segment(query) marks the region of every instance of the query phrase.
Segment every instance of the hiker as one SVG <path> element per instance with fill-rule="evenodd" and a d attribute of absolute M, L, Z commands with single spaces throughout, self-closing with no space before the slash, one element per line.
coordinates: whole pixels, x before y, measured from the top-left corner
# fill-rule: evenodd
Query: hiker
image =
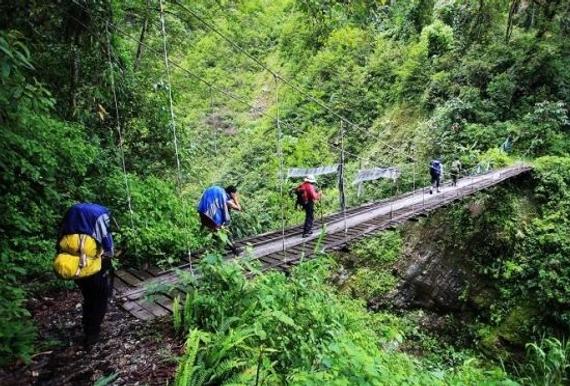
<path fill-rule="evenodd" d="M 197 208 L 200 216 L 202 226 L 207 229 L 214 232 L 229 224 L 230 220 L 229 209 L 240 211 L 242 210 L 239 202 L 239 198 L 236 186 L 230 185 L 224 189 L 218 186 L 212 186 L 206 189 L 202 195 Z M 238 255 L 239 251 L 230 239 L 229 244 L 234 254 Z"/>
<path fill-rule="evenodd" d="M 433 188 L 435 187 L 436 188 L 436 192 L 439 193 L 440 192 L 439 188 L 441 183 L 441 178 L 443 174 L 443 165 L 439 159 L 435 159 L 431 161 L 429 172 L 430 170 L 431 181 L 430 194 L 433 194 Z"/>
<path fill-rule="evenodd" d="M 300 201 L 305 212 L 305 220 L 303 230 L 303 239 L 309 236 L 313 233 L 312 229 L 313 227 L 314 215 L 314 208 L 315 202 L 320 199 L 320 194 L 315 188 L 316 180 L 313 175 L 309 175 L 304 178 L 304 182 L 295 189 L 299 196 L 299 201 Z"/>
<path fill-rule="evenodd" d="M 78 236 L 80 246 L 78 250 L 80 255 L 78 272 L 75 277 L 79 277 L 79 270 L 83 267 L 85 256 L 83 250 L 84 240 L 86 236 L 95 241 L 97 251 L 97 258 L 100 258 L 101 269 L 95 273 L 88 276 L 74 279 L 83 295 L 82 312 L 82 321 L 84 333 L 84 346 L 89 347 L 98 341 L 102 324 L 107 308 L 108 300 L 112 293 L 112 268 L 111 259 L 114 255 L 114 248 L 112 235 L 110 229 L 110 212 L 106 207 L 92 203 L 79 203 L 70 207 L 63 218 L 60 228 L 57 246 L 58 253 L 62 252 L 62 242 L 73 236 Z"/>
<path fill-rule="evenodd" d="M 454 188 L 457 184 L 457 181 L 462 168 L 462 165 L 459 159 L 455 159 L 451 164 L 450 173 L 452 180 L 452 184 L 451 184 Z"/>

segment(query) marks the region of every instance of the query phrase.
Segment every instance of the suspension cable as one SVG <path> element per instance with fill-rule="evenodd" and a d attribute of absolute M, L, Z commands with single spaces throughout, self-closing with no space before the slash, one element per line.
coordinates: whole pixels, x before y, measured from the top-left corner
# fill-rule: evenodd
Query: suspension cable
<path fill-rule="evenodd" d="M 276 119 L 277 129 L 277 148 L 279 160 L 279 166 L 280 170 L 279 179 L 279 187 L 280 199 L 281 213 L 282 249 L 284 253 L 286 253 L 285 240 L 285 229 L 286 225 L 285 212 L 285 204 L 283 190 L 285 182 L 285 174 L 284 157 L 282 141 L 282 134 L 280 118 L 279 97 L 279 80 L 274 76 L 275 88 Z"/>
<path fill-rule="evenodd" d="M 119 136 L 119 149 L 123 174 L 127 199 L 127 203 L 129 212 L 129 216 L 131 228 L 134 230 L 134 225 L 132 204 L 132 200 L 126 167 L 124 147 L 124 140 L 123 140 L 121 123 L 118 105 L 118 101 L 114 76 L 114 71 L 111 52 L 111 42 L 109 33 L 108 24 L 106 24 L 106 31 L 107 49 L 110 74 L 110 80 L 113 98 L 117 131 Z"/>
<path fill-rule="evenodd" d="M 167 39 L 164 15 L 164 11 L 163 0 L 159 0 L 160 10 L 160 15 L 161 31 L 163 43 L 163 48 L 165 69 L 167 77 L 168 87 L 169 106 L 174 145 L 176 158 L 177 176 L 178 193 L 184 213 L 186 200 L 183 200 L 182 195 L 182 181 L 181 166 L 178 145 L 175 116 L 174 111 L 172 93 L 172 86 L 170 72 L 167 44 Z M 188 239 L 187 250 L 187 257 L 191 274 L 194 275 L 190 245 Z"/>
<path fill-rule="evenodd" d="M 373 136 L 366 130 L 348 119 L 323 102 L 302 89 L 302 87 L 273 70 L 248 52 L 226 35 L 195 12 L 182 4 L 176 0 L 170 0 L 175 4 L 188 13 L 213 32 L 219 36 L 241 53 L 242 53 L 276 78 L 280 80 L 298 93 L 302 95 L 307 99 L 315 103 L 350 126 L 362 131 L 368 138 L 373 138 L 378 142 L 395 152 L 401 152 L 401 150 Z"/>
<path fill-rule="evenodd" d="M 177 137 L 175 116 L 174 112 L 173 103 L 170 71 L 167 44 L 166 30 L 165 26 L 163 6 L 163 1 L 159 0 L 160 10 L 160 15 L 161 31 L 163 43 L 163 52 L 166 75 L 167 75 L 168 89 L 169 106 L 170 116 L 170 124 L 172 129 L 176 160 L 178 188 L 180 192 L 182 182 L 181 175 L 181 168 L 178 145 L 178 141 Z"/>
<path fill-rule="evenodd" d="M 348 229 L 347 224 L 346 207 L 345 184 L 345 174 L 344 143 L 344 135 L 345 135 L 343 122 L 341 119 L 340 124 L 341 148 L 341 163 L 340 167 L 341 173 L 339 177 L 340 179 L 340 185 L 341 189 L 340 193 L 341 199 L 341 208 L 343 212 L 344 226 L 344 231 L 345 241 L 347 241 L 347 235 Z"/>
<path fill-rule="evenodd" d="M 263 67 L 277 78 L 298 92 L 310 99 L 348 124 L 359 129 L 370 138 L 398 153 L 406 156 L 406 158 L 411 158 L 405 152 L 388 144 L 381 140 L 371 135 L 364 129 L 335 112 L 334 110 L 306 93 L 297 86 L 291 85 L 285 78 L 263 65 Z M 168 63 L 184 72 L 191 77 L 199 81 L 214 90 L 224 95 L 245 105 L 250 109 L 256 108 L 240 96 L 215 86 L 213 83 L 196 74 L 170 58 L 167 58 Z M 130 40 L 134 41 L 150 51 L 156 53 L 160 53 L 159 51 L 136 38 L 131 36 L 115 24 L 109 22 L 108 24 L 118 33 Z M 69 15 L 81 24 L 86 27 L 86 25 L 72 15 Z M 91 12 L 87 8 L 79 4 L 76 4 L 87 12 Z M 231 45 L 239 47 L 236 42 Z M 257 60 L 255 62 L 261 65 L 262 63 Z M 254 58 L 249 53 L 247 57 Z M 240 46 L 240 50 L 245 52 Z M 180 3 L 175 4 L 182 6 Z M 161 16 L 163 19 L 163 12 Z"/>
<path fill-rule="evenodd" d="M 160 2 L 161 29 L 163 37 L 164 61 L 167 68 L 168 81 L 170 86 L 170 79 L 169 64 L 181 70 L 187 74 L 210 87 L 210 91 L 215 90 L 247 106 L 252 110 L 252 105 L 241 97 L 222 89 L 216 87 L 213 83 L 208 81 L 172 60 L 168 56 L 166 42 L 166 35 L 164 19 L 164 10 L 163 1 L 159 0 Z M 341 121 L 362 130 L 359 126 L 351 122 L 333 110 L 322 102 L 316 99 L 302 90 L 297 86 L 291 84 L 276 72 L 264 66 L 264 68 L 272 74 L 276 80 L 279 80 L 288 85 L 293 89 L 319 105 L 326 110 L 339 117 Z M 175 148 L 177 155 L 177 161 L 178 179 L 180 182 L 181 176 L 180 161 L 178 153 L 177 143 L 176 128 L 174 118 L 174 114 L 171 88 L 169 85 L 169 98 L 171 117 L 175 141 Z M 112 23 L 107 22 L 107 28 L 111 26 L 120 34 L 131 40 L 137 42 L 155 53 L 159 51 L 151 47 L 139 40 L 131 36 Z M 377 141 L 397 152 L 403 154 L 402 150 L 395 148 L 376 138 Z M 356 154 L 344 151 L 359 159 L 364 159 Z M 88 9 L 78 4 L 80 7 L 89 12 Z M 327 142 L 330 147 L 338 147 Z M 236 42 L 231 45 L 239 47 Z M 85 26 L 85 24 L 76 19 L 80 23 Z M 408 155 L 408 159 L 414 159 Z M 248 57 L 253 58 L 249 53 Z M 279 123 L 281 124 L 280 118 Z"/>

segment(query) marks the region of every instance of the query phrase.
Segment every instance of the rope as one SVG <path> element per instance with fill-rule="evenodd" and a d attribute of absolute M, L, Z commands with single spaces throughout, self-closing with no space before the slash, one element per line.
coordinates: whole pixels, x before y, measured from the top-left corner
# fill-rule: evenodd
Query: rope
<path fill-rule="evenodd" d="M 117 96 L 115 83 L 113 66 L 111 52 L 111 42 L 109 34 L 108 24 L 106 24 L 106 28 L 107 49 L 110 74 L 110 79 L 113 98 L 116 121 L 116 127 L 119 137 L 119 146 L 121 162 L 125 186 L 131 228 L 134 229 L 134 225 L 132 203 L 128 178 L 126 167 L 125 156 L 123 144 L 122 127 L 121 127 Z"/>
<path fill-rule="evenodd" d="M 169 105 L 171 125 L 173 136 L 175 150 L 177 173 L 177 177 L 178 189 L 181 190 L 181 168 L 179 154 L 176 126 L 173 104 L 171 81 L 167 45 L 166 29 L 165 27 L 164 12 L 163 1 L 159 0 L 160 10 L 160 17 L 161 31 L 163 43 L 163 49 L 165 68 L 167 77 L 168 87 L 168 91 Z"/>
<path fill-rule="evenodd" d="M 214 96 L 211 85 L 209 88 L 209 109 L 212 125 L 215 126 L 214 119 Z M 213 142 L 214 152 L 216 155 L 218 150 L 217 141 L 218 141 L 217 128 L 213 127 L 213 137 L 214 135 Z"/>
<path fill-rule="evenodd" d="M 241 96 L 229 92 L 223 89 L 217 87 L 211 82 L 210 82 L 196 74 L 169 58 L 168 59 L 168 63 L 184 72 L 191 77 L 203 83 L 212 89 L 226 96 L 243 104 L 251 109 L 255 109 L 255 106 L 246 101 Z M 138 39 L 131 36 L 126 32 L 112 23 L 108 23 L 116 32 L 142 46 L 152 52 L 159 53 L 159 51 Z M 369 133 L 357 125 L 347 120 L 336 112 L 333 114 L 338 116 L 343 120 L 363 131 L 368 137 L 373 139 L 383 145 L 387 144 L 376 137 L 370 135 Z M 283 77 L 277 74 L 272 69 L 267 69 L 271 74 L 275 74 L 278 79 L 285 81 Z M 392 146 L 387 146 L 398 153 L 406 155 L 406 153 Z M 73 18 L 79 23 L 88 29 L 86 25 L 72 15 L 69 16 Z M 320 102 L 320 105 L 328 111 L 332 109 Z M 87 12 L 90 13 L 88 9 L 78 3 L 77 5 Z M 353 153 L 345 152 L 354 156 L 356 156 Z M 253 57 L 249 54 L 247 55 L 253 59 Z M 313 97 L 309 97 L 315 99 L 315 102 L 319 102 Z M 240 50 L 244 50 L 240 46 Z"/>
<path fill-rule="evenodd" d="M 368 138 L 372 138 L 384 146 L 396 152 L 404 154 L 401 150 L 371 135 L 367 130 L 352 122 L 321 101 L 302 89 L 299 85 L 295 84 L 293 81 L 286 78 L 269 67 L 249 53 L 238 44 L 228 37 L 217 28 L 209 23 L 191 9 L 183 5 L 176 0 L 172 0 L 172 2 L 191 15 L 201 23 L 224 40 L 241 53 L 242 53 L 262 68 L 297 92 L 302 95 L 307 99 L 315 103 L 344 122 L 365 134 Z"/>
<path fill-rule="evenodd" d="M 341 175 L 339 176 L 340 180 L 340 185 L 341 189 L 340 193 L 341 197 L 341 208 L 343 212 L 344 224 L 344 232 L 345 240 L 346 242 L 348 229 L 347 227 L 346 206 L 346 199 L 344 190 L 345 182 L 345 176 L 344 153 L 344 127 L 342 119 L 340 122 L 341 146 Z"/>
<path fill-rule="evenodd" d="M 166 40 L 166 31 L 164 19 L 164 9 L 163 0 L 160 0 L 160 13 L 161 29 L 163 40 L 163 51 L 165 64 L 167 71 L 169 86 L 169 97 L 170 111 L 175 144 L 175 148 L 177 164 L 178 178 L 180 184 L 181 178 L 180 156 L 179 158 L 175 121 L 172 96 L 169 64 L 181 70 L 187 74 L 210 87 L 210 93 L 215 90 L 253 109 L 252 105 L 241 97 L 214 86 L 214 83 L 208 81 L 177 63 L 171 60 L 168 56 Z M 364 132 L 367 136 L 375 139 L 376 141 L 398 153 L 405 154 L 403 151 L 385 143 L 377 138 L 373 137 L 361 127 L 347 119 L 322 102 L 306 92 L 263 64 L 246 52 L 238 45 L 220 32 L 216 30 L 217 35 L 223 35 L 224 39 L 249 57 L 273 75 L 275 79 L 283 82 L 299 93 L 339 118 L 343 122 Z M 112 26 L 120 34 L 131 40 L 136 42 L 155 53 L 159 51 L 149 46 L 138 39 L 134 38 L 115 25 L 108 22 L 107 27 Z M 350 154 L 356 158 L 363 159 L 363 158 L 350 152 L 344 151 L 345 153 Z M 215 28 L 204 21 L 200 20 L 201 22 L 206 24 L 209 29 Z M 176 2 L 175 3 L 190 12 L 192 11 Z M 78 4 L 78 5 L 89 13 L 88 9 Z M 413 157 L 407 156 L 408 159 L 414 159 Z M 326 143 L 332 147 L 337 147 L 328 143 Z M 281 123 L 279 117 L 279 130 Z M 78 22 L 85 26 L 79 19 Z"/>
<path fill-rule="evenodd" d="M 176 126 L 172 94 L 172 87 L 167 46 L 167 40 L 165 22 L 163 0 L 159 0 L 161 32 L 163 40 L 163 48 L 165 68 L 167 76 L 168 88 L 169 105 L 171 124 L 173 135 L 176 159 L 178 195 L 181 202 L 182 207 L 185 213 L 186 200 L 183 200 L 181 195 L 182 191 L 182 183 L 181 166 L 179 154 Z M 189 267 L 192 277 L 194 274 L 191 252 L 189 242 L 187 245 L 187 252 Z M 189 226 L 186 223 L 186 228 Z"/>
<path fill-rule="evenodd" d="M 280 121 L 279 96 L 279 83 L 278 78 L 274 77 L 275 86 L 276 108 L 277 137 L 277 142 L 280 171 L 280 182 L 279 187 L 280 197 L 282 232 L 282 249 L 286 254 L 285 241 L 285 229 L 286 225 L 285 214 L 285 204 L 283 192 L 283 188 L 285 183 L 285 173 L 284 158 L 282 142 L 282 133 Z M 287 258 L 287 255 L 284 257 Z"/>

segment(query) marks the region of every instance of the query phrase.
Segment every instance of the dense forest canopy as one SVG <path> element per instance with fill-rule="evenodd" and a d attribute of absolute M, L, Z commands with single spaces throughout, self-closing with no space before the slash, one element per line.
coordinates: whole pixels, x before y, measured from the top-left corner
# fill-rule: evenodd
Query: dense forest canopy
<path fill-rule="evenodd" d="M 57 227 L 65 208 L 77 201 L 101 202 L 110 208 L 119 225 L 114 231 L 121 264 L 175 264 L 186 252 L 214 244 L 214 240 L 200 229 L 194 206 L 205 186 L 238 184 L 246 211 L 233 216 L 232 232 L 237 238 L 281 227 L 283 204 L 288 225 L 302 221 L 290 198 L 282 195 L 296 182 L 280 178 L 284 168 L 321 166 L 339 162 L 341 141 L 345 148 L 346 174 L 350 182 L 360 168 L 394 166 L 402 170 L 401 180 L 369 182 L 362 196 L 352 184 L 347 184 L 347 204 L 351 206 L 403 192 L 426 183 L 428 160 L 440 156 L 446 165 L 458 157 L 467 171 L 483 164 L 498 168 L 516 160 L 536 161 L 530 212 L 525 212 L 520 190 L 507 191 L 499 203 L 488 197 L 481 200 L 494 208 L 493 214 L 473 219 L 457 208 L 449 230 L 465 248 L 465 255 L 479 273 L 495 280 L 500 294 L 487 317 L 498 323 L 531 298 L 533 311 L 523 339 L 527 342 L 544 334 L 557 336 L 570 326 L 568 185 L 570 181 L 570 118 L 570 2 L 563 0 L 352 0 L 241 0 L 156 1 L 152 0 L 7 1 L 0 6 L 0 197 L 0 319 L 0 354 L 4 365 L 34 353 L 34 329 L 25 306 L 27 294 L 60 287 L 51 270 Z M 283 325 L 255 324 L 255 336 L 269 346 L 264 371 L 277 382 L 316 384 L 342 379 L 338 384 L 383 384 L 380 368 L 402 380 L 422 366 L 401 352 L 396 363 L 366 335 L 370 325 L 377 339 L 381 320 L 368 321 L 358 306 L 334 295 L 323 277 L 311 278 L 321 267 L 307 267 L 290 283 L 275 275 L 247 285 L 231 268 L 211 267 L 211 282 L 201 284 L 212 294 L 194 300 L 197 308 L 222 295 L 216 282 L 234 278 L 248 293 L 227 316 L 240 317 L 260 294 L 294 290 L 308 279 L 315 296 L 301 291 L 290 315 L 303 315 L 303 306 L 313 307 L 318 315 L 299 326 L 299 331 L 318 321 L 335 328 L 336 345 L 310 347 L 299 332 L 296 352 L 264 339 L 259 331 L 278 333 L 293 322 L 278 312 L 290 303 L 283 298 L 266 307 Z M 199 334 L 225 334 L 220 322 L 195 316 L 184 321 L 190 345 L 208 338 L 214 351 L 217 340 Z M 509 377 L 497 368 L 490 372 L 468 369 L 453 371 L 444 382 L 451 384 L 504 381 Z M 335 177 L 322 177 L 325 212 L 337 211 L 339 194 Z M 310 362 L 315 357 L 328 358 L 330 373 Z M 415 384 L 430 384 L 435 378 L 421 372 Z M 240 352 L 237 357 L 255 364 L 255 354 Z M 243 317 L 243 323 L 264 319 L 255 313 Z M 200 357 L 207 368 L 213 359 L 203 352 Z M 365 375 L 367 363 L 378 372 Z M 212 383 L 229 379 L 228 372 Z M 347 354 L 355 362 L 342 362 Z"/>

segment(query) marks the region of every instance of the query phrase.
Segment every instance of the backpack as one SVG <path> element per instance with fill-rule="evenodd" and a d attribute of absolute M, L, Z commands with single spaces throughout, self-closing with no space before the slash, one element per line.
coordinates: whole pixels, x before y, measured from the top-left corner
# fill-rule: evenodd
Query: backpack
<path fill-rule="evenodd" d="M 437 160 L 433 160 L 431 163 L 430 168 L 430 173 L 432 176 L 435 175 L 440 175 L 441 173 L 441 162 Z"/>
<path fill-rule="evenodd" d="M 72 234 L 63 236 L 58 243 L 59 252 L 54 259 L 53 266 L 55 273 L 61 278 L 66 280 L 83 278 L 91 276 L 101 271 L 102 265 L 101 257 L 102 251 L 95 240 L 88 235 Z M 86 255 L 85 267 L 81 268 L 79 267 L 81 251 Z"/>
<path fill-rule="evenodd" d="M 291 190 L 291 195 L 294 196 L 295 200 L 295 208 L 299 210 L 302 210 L 305 204 L 305 192 L 298 187 Z"/>

